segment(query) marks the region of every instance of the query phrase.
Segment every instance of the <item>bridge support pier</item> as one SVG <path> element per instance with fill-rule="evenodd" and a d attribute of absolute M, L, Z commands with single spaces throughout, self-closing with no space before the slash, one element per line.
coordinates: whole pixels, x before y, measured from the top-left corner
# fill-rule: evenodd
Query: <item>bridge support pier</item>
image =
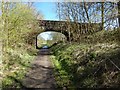
<path fill-rule="evenodd" d="M 40 49 L 39 48 L 37 45 L 37 35 L 36 37 L 36 49 Z"/>

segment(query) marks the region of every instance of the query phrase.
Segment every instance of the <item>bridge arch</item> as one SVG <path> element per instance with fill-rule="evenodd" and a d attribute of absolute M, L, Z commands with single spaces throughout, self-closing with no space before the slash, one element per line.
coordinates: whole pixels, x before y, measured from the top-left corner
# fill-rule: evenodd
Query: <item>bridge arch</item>
<path fill-rule="evenodd" d="M 68 33 L 66 32 L 55 31 L 50 29 L 49 30 L 45 30 L 45 31 L 40 32 L 39 34 L 36 35 L 36 49 L 40 49 L 40 47 L 38 46 L 38 40 L 39 38 L 38 37 L 44 33 L 45 36 L 45 32 L 47 35 L 48 33 L 53 33 L 58 35 L 60 39 L 59 39 L 59 41 L 62 41 L 64 39 L 64 41 L 66 41 L 69 40 Z M 60 35 L 62 36 L 60 37 Z M 43 38 L 44 38 L 44 35 Z M 54 42 L 53 45 L 54 45 Z M 50 35 L 51 35 L 51 34 Z M 51 36 L 50 36 L 51 37 Z M 47 41 L 47 40 L 46 41 Z M 51 40 L 52 41 L 52 40 Z M 51 46 L 50 47 L 51 47 Z"/>
<path fill-rule="evenodd" d="M 67 40 L 69 40 L 69 36 L 68 29 L 69 26 L 67 21 L 61 21 L 47 20 L 38 20 L 39 27 L 43 30 L 43 32 L 49 31 L 53 31 L 58 32 L 64 34 L 67 38 Z M 71 33 L 70 34 L 71 36 Z"/>

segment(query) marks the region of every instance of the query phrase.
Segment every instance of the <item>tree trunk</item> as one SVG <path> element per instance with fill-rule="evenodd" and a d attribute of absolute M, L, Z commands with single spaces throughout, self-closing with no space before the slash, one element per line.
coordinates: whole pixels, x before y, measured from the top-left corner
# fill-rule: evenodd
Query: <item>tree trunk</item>
<path fill-rule="evenodd" d="M 84 9 L 88 20 L 89 24 L 90 22 L 88 11 L 86 4 L 86 2 L 84 2 Z"/>
<path fill-rule="evenodd" d="M 104 2 L 102 2 L 101 5 L 101 15 L 102 21 L 101 19 L 102 24 L 101 28 L 103 31 L 104 27 Z"/>
<path fill-rule="evenodd" d="M 118 18 L 119 28 L 120 26 L 120 0 L 118 3 Z"/>

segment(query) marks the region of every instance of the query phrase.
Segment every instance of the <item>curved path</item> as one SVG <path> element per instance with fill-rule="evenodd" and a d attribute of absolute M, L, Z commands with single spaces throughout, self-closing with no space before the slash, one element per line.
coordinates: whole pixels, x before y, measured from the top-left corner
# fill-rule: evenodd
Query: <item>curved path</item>
<path fill-rule="evenodd" d="M 51 88 L 52 90 L 56 87 L 55 80 L 53 74 L 53 66 L 51 62 L 49 57 L 50 51 L 47 49 L 41 49 L 35 61 L 32 62 L 32 66 L 29 71 L 26 75 L 24 81 L 23 79 L 22 84 L 25 86 L 23 87 L 30 88 L 46 88 L 50 89 Z"/>

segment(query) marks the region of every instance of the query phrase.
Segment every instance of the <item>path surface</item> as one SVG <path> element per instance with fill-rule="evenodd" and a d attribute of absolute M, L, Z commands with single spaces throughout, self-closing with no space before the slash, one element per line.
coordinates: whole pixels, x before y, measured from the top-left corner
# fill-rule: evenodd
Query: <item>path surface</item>
<path fill-rule="evenodd" d="M 51 89 L 55 88 L 56 84 L 55 86 L 55 80 L 53 74 L 53 66 L 51 62 L 48 54 L 50 54 L 50 51 L 47 49 L 41 49 L 38 56 L 37 57 L 35 61 L 33 61 L 32 66 L 29 71 L 26 75 L 24 81 L 23 79 L 22 84 L 27 88 L 50 88 L 48 89 L 53 88 Z"/>

